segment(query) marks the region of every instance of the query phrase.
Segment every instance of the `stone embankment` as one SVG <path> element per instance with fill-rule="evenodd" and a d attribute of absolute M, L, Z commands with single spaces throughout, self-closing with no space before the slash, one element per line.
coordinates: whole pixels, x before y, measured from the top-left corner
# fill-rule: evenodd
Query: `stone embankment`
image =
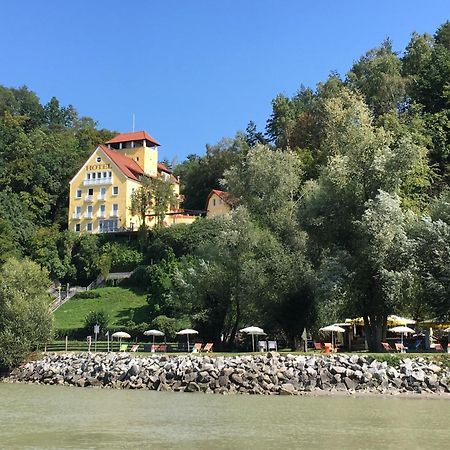
<path fill-rule="evenodd" d="M 306 392 L 367 392 L 391 394 L 407 393 L 450 394 L 450 368 L 423 358 L 412 359 L 405 357 L 395 366 L 360 355 L 306 356 L 302 355 L 291 355 L 281 356 L 275 352 L 264 355 L 227 357 L 154 355 L 147 357 L 137 357 L 124 353 L 83 354 L 48 354 L 41 360 L 30 362 L 13 371 L 4 381 L 14 381 L 46 384 L 102 387 L 128 389 L 146 389 L 162 391 L 175 391 L 229 394 L 233 393 L 294 395 Z"/>

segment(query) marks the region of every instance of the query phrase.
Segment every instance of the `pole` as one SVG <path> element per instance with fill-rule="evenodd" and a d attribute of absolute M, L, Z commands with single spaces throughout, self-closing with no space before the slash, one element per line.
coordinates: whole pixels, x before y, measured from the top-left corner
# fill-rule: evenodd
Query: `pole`
<path fill-rule="evenodd" d="M 187 338 L 187 352 L 189 352 L 189 334 L 186 334 Z"/>
<path fill-rule="evenodd" d="M 68 337 L 66 334 L 65 341 L 65 352 L 69 351 L 68 350 Z"/>

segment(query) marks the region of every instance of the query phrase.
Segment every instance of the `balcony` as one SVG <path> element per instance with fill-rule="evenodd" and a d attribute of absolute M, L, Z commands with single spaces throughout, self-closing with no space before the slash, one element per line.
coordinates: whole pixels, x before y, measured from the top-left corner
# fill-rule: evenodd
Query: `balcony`
<path fill-rule="evenodd" d="M 93 213 L 91 212 L 87 212 L 84 214 L 84 218 L 88 219 L 92 219 L 93 217 Z"/>
<path fill-rule="evenodd" d="M 83 181 L 83 185 L 86 186 L 93 186 L 104 185 L 108 185 L 112 184 L 112 177 L 106 177 L 106 178 L 86 179 Z"/>
<path fill-rule="evenodd" d="M 106 194 L 98 194 L 97 199 L 99 201 L 106 201 Z"/>
<path fill-rule="evenodd" d="M 110 217 L 119 217 L 119 212 L 118 210 L 115 210 L 111 211 Z"/>
<path fill-rule="evenodd" d="M 74 213 L 72 216 L 72 218 L 77 220 L 81 219 L 81 213 Z"/>
<path fill-rule="evenodd" d="M 85 195 L 84 202 L 89 203 L 93 203 L 94 200 L 93 195 L 87 195 L 86 197 Z"/>
<path fill-rule="evenodd" d="M 97 218 L 105 218 L 106 216 L 105 212 L 99 211 L 97 214 Z"/>

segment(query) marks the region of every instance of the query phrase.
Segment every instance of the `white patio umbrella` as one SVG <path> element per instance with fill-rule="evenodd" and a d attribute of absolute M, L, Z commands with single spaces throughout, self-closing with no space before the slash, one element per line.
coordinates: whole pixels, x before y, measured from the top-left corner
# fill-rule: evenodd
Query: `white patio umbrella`
<path fill-rule="evenodd" d="M 198 331 L 191 329 L 184 329 L 176 333 L 178 335 L 186 335 L 187 339 L 187 349 L 189 353 L 189 335 L 198 334 Z"/>
<path fill-rule="evenodd" d="M 148 330 L 144 332 L 144 335 L 149 336 L 153 336 L 153 346 L 155 343 L 155 336 L 163 336 L 165 335 L 162 331 L 151 329 L 153 330 Z"/>
<path fill-rule="evenodd" d="M 401 335 L 401 343 L 403 347 L 403 335 L 406 334 L 411 333 L 415 333 L 415 330 L 409 327 L 405 326 L 397 326 L 390 329 L 388 330 L 395 333 L 400 333 Z"/>
<path fill-rule="evenodd" d="M 117 332 L 116 332 L 111 335 L 112 338 L 118 338 L 119 342 L 120 345 L 122 338 L 127 339 L 131 338 L 131 337 L 128 333 L 121 331 Z"/>
<path fill-rule="evenodd" d="M 266 333 L 261 328 L 254 326 L 250 326 L 240 330 L 240 332 L 246 333 L 247 334 L 251 334 L 252 338 L 252 347 L 254 353 L 255 351 L 254 335 L 266 335 Z"/>
<path fill-rule="evenodd" d="M 343 328 L 335 324 L 327 326 L 326 326 L 319 329 L 321 331 L 327 332 L 331 332 L 332 336 L 332 348 L 334 352 L 334 332 L 339 332 L 344 333 L 346 330 Z"/>

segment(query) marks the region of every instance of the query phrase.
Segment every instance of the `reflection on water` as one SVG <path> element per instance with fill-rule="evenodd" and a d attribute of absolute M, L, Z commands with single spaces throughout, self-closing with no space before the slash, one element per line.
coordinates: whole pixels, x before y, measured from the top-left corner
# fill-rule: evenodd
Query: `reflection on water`
<path fill-rule="evenodd" d="M 450 401 L 443 399 L 414 399 L 375 397 L 309 397 L 259 396 L 228 396 L 142 391 L 127 391 L 51 386 L 8 384 L 0 384 L 0 449 L 77 449 L 98 448 L 118 449 L 173 448 L 219 449 L 242 448 L 250 449 L 287 448 L 354 449 L 358 448 L 415 449 L 446 448 L 450 437 Z"/>

